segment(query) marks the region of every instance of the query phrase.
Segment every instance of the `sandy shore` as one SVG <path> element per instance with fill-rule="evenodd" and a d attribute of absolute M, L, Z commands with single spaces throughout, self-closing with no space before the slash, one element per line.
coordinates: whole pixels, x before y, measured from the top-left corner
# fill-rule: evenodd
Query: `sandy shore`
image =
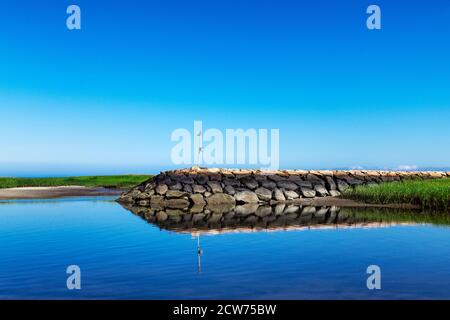
<path fill-rule="evenodd" d="M 124 190 L 116 189 L 96 188 L 92 188 L 80 186 L 62 186 L 60 187 L 32 187 L 20 188 L 0 189 L 0 200 L 29 199 L 40 199 L 59 198 L 66 197 L 89 196 L 112 196 L 121 194 Z"/>

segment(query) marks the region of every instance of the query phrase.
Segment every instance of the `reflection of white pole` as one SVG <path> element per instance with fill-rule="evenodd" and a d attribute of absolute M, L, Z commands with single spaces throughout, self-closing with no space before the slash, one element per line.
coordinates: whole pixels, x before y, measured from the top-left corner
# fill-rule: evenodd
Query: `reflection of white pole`
<path fill-rule="evenodd" d="M 201 256 L 203 253 L 203 252 L 200 246 L 200 233 L 197 238 L 198 241 L 197 246 L 198 244 L 197 248 L 198 262 L 198 273 L 201 273 Z"/>

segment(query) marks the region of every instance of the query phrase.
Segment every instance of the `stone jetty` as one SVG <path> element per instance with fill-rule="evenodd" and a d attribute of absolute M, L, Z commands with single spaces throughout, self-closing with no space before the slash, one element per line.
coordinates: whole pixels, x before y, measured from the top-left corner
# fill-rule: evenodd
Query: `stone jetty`
<path fill-rule="evenodd" d="M 269 171 L 237 169 L 223 169 L 191 167 L 193 168 L 162 172 L 158 175 L 121 195 L 118 202 L 132 206 L 153 207 L 162 207 L 176 209 L 188 209 L 193 207 L 216 206 L 234 206 L 240 204 L 271 204 L 291 202 L 299 199 L 323 197 L 339 197 L 346 189 L 360 185 L 366 185 L 415 179 L 434 179 L 450 177 L 450 172 L 419 172 L 348 170 L 344 171 L 320 170 L 291 170 Z"/>

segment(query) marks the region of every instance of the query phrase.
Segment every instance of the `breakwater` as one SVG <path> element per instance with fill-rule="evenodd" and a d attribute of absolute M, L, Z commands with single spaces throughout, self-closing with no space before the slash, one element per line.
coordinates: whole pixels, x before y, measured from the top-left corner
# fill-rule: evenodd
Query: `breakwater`
<path fill-rule="evenodd" d="M 177 209 L 200 208 L 208 205 L 212 206 L 219 205 L 231 206 L 248 203 L 262 203 L 269 204 L 284 203 L 306 198 L 329 197 L 339 197 L 346 189 L 360 185 L 366 185 L 415 179 L 434 179 L 450 177 L 450 172 L 420 172 L 386 171 L 346 170 L 339 171 L 323 170 L 291 170 L 269 171 L 237 169 L 223 169 L 194 167 L 192 168 L 162 172 L 158 175 L 121 195 L 118 201 L 129 205 L 147 207 L 163 207 Z"/>

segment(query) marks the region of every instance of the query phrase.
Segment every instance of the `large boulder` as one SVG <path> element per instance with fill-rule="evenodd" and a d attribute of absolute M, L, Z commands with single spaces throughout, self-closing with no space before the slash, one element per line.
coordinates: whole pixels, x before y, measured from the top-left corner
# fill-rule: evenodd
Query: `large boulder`
<path fill-rule="evenodd" d="M 269 190 L 263 187 L 261 187 L 257 189 L 256 188 L 255 192 L 259 199 L 263 201 L 270 201 L 272 198 L 272 191 Z"/>
<path fill-rule="evenodd" d="M 252 203 L 256 203 L 260 200 L 259 199 L 256 193 L 251 191 L 240 191 L 235 194 L 235 198 L 237 202 Z"/>
<path fill-rule="evenodd" d="M 210 196 L 211 197 L 206 198 L 206 202 L 210 205 L 229 204 L 235 204 L 235 199 L 233 196 L 223 193 L 216 193 Z"/>
<path fill-rule="evenodd" d="M 274 192 L 274 199 L 277 201 L 285 201 L 286 199 L 284 194 L 282 190 L 278 189 L 275 189 Z"/>
<path fill-rule="evenodd" d="M 296 192 L 292 190 L 284 190 L 284 194 L 286 198 L 286 199 L 291 200 L 299 198 L 299 194 Z"/>
<path fill-rule="evenodd" d="M 197 193 L 196 194 L 192 194 L 189 196 L 194 205 L 201 206 L 206 204 L 206 202 L 201 194 Z"/>
<path fill-rule="evenodd" d="M 292 182 L 288 181 L 279 181 L 278 183 L 277 181 L 277 186 L 282 189 L 288 190 L 292 190 L 294 191 L 298 189 L 298 185 Z"/>
<path fill-rule="evenodd" d="M 314 198 L 316 195 L 316 191 L 312 189 L 303 187 L 301 188 L 301 192 L 305 198 Z"/>
<path fill-rule="evenodd" d="M 214 181 L 208 181 L 207 185 L 211 188 L 211 192 L 214 193 L 223 193 L 223 190 L 221 186 L 220 182 Z"/>

